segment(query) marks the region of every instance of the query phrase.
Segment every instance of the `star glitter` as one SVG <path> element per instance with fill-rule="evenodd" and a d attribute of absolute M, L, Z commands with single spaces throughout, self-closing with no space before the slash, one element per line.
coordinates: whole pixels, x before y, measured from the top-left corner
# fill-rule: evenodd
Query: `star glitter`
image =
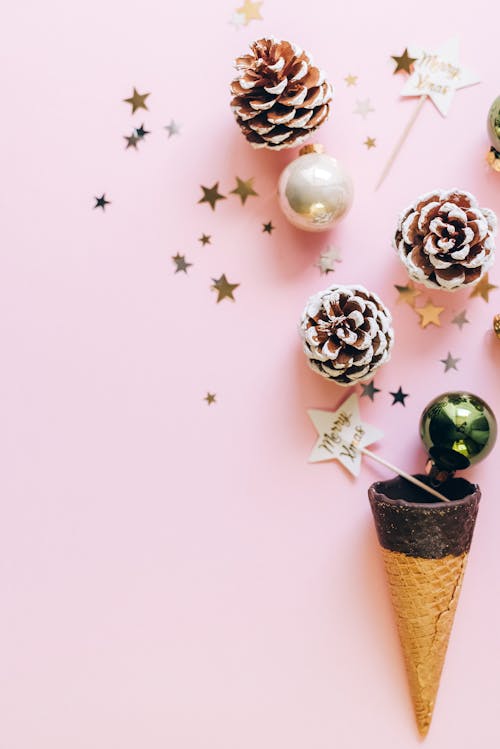
<path fill-rule="evenodd" d="M 202 233 L 202 234 L 198 239 L 202 246 L 207 246 L 205 245 L 211 244 L 211 235 L 209 235 Z"/>
<path fill-rule="evenodd" d="M 204 399 L 207 403 L 207 405 L 210 405 L 216 403 L 216 394 L 214 393 L 207 392 L 206 397 L 205 395 Z"/>
<path fill-rule="evenodd" d="M 151 93 L 139 94 L 134 86 L 132 96 L 127 99 L 124 99 L 123 101 L 130 104 L 132 108 L 132 115 L 139 109 L 143 109 L 147 110 L 146 99 Z"/>
<path fill-rule="evenodd" d="M 137 144 L 139 140 L 139 139 L 134 132 L 129 136 L 123 136 L 126 141 L 126 144 L 125 149 L 133 148 L 137 151 Z"/>
<path fill-rule="evenodd" d="M 381 390 L 375 387 L 374 381 L 372 381 L 367 384 L 361 384 L 362 392 L 360 397 L 368 397 L 373 403 L 374 397 L 376 393 L 381 392 Z"/>
<path fill-rule="evenodd" d="M 335 268 L 333 263 L 341 262 L 340 253 L 339 249 L 333 246 L 328 246 L 325 252 L 321 254 L 318 260 L 314 265 L 320 269 L 321 275 L 326 275 L 330 272 L 334 272 Z"/>
<path fill-rule="evenodd" d="M 396 67 L 393 74 L 403 71 L 409 74 L 413 73 L 413 65 L 417 60 L 419 58 L 414 58 L 409 56 L 408 50 L 405 47 L 405 49 L 401 56 L 391 56 L 396 63 Z"/>
<path fill-rule="evenodd" d="M 461 330 L 464 325 L 470 323 L 466 316 L 466 310 L 463 310 L 454 317 L 451 322 L 456 325 Z"/>
<path fill-rule="evenodd" d="M 452 369 L 458 370 L 457 363 L 461 360 L 458 358 L 454 358 L 449 351 L 447 357 L 439 361 L 445 365 L 444 371 L 445 373 Z"/>
<path fill-rule="evenodd" d="M 365 119 L 369 113 L 373 112 L 376 110 L 372 107 L 370 99 L 366 98 L 368 99 L 362 100 L 357 100 L 355 108 L 353 111 L 354 114 L 358 114 Z"/>
<path fill-rule="evenodd" d="M 96 202 L 93 208 L 102 208 L 102 210 L 105 210 L 106 205 L 112 204 L 111 203 L 111 201 L 106 200 L 105 194 L 103 194 L 99 197 L 94 197 L 94 198 Z"/>
<path fill-rule="evenodd" d="M 218 200 L 223 200 L 227 197 L 218 192 L 219 182 L 216 182 L 213 187 L 209 188 L 201 186 L 203 193 L 203 197 L 197 203 L 209 203 L 212 209 L 215 210 L 216 204 Z"/>
<path fill-rule="evenodd" d="M 181 127 L 178 123 L 173 120 L 171 120 L 169 124 L 165 126 L 164 130 L 165 129 L 166 129 L 168 133 L 168 137 L 170 138 L 175 135 L 179 135 L 181 131 Z"/>
<path fill-rule="evenodd" d="M 470 295 L 471 298 L 478 296 L 480 296 L 485 302 L 489 303 L 489 293 L 493 290 L 498 288 L 496 285 L 490 284 L 488 272 L 487 274 L 486 272 L 476 285 Z"/>
<path fill-rule="evenodd" d="M 262 231 L 265 233 L 271 234 L 274 229 L 276 228 L 272 223 L 272 221 L 270 221 L 266 223 L 263 223 L 263 227 Z"/>
<path fill-rule="evenodd" d="M 398 297 L 397 301 L 398 303 L 402 302 L 407 304 L 412 307 L 416 306 L 415 305 L 415 301 L 416 297 L 420 294 L 420 292 L 411 281 L 406 285 L 395 285 L 395 287 L 398 292 Z"/>
<path fill-rule="evenodd" d="M 365 139 L 364 144 L 367 148 L 369 150 L 376 147 L 376 139 L 367 136 L 366 141 Z"/>
<path fill-rule="evenodd" d="M 399 403 L 404 406 L 405 406 L 405 399 L 410 396 L 409 395 L 408 393 L 404 393 L 402 390 L 401 385 L 398 390 L 399 391 L 394 392 L 390 392 L 390 394 L 393 398 L 393 401 L 391 405 L 395 405 L 395 404 Z"/>
<path fill-rule="evenodd" d="M 173 260 L 176 266 L 175 273 L 182 271 L 187 274 L 187 269 L 192 266 L 192 263 L 187 262 L 184 255 L 177 254 L 174 256 L 172 256 L 172 260 Z"/>
<path fill-rule="evenodd" d="M 416 307 L 414 308 L 416 312 L 420 317 L 420 324 L 422 328 L 426 328 L 429 324 L 433 324 L 437 326 L 441 326 L 440 318 L 440 314 L 444 311 L 445 307 L 438 307 L 434 305 L 430 299 L 424 307 Z"/>
<path fill-rule="evenodd" d="M 245 181 L 236 176 L 236 188 L 231 191 L 231 193 L 239 196 L 241 200 L 242 206 L 246 203 L 247 198 L 250 196 L 258 196 L 258 194 L 253 188 L 253 182 L 254 178 L 251 178 Z"/>
<path fill-rule="evenodd" d="M 262 17 L 260 13 L 260 8 L 262 4 L 262 1 L 256 2 L 253 0 L 245 0 L 242 6 L 236 9 L 236 13 L 241 15 L 245 18 L 244 24 L 247 25 L 250 21 L 255 20 L 262 20 Z"/>
<path fill-rule="evenodd" d="M 145 130 L 143 122 L 140 127 L 135 129 L 137 130 L 135 132 L 138 139 L 143 139 L 146 135 L 150 134 L 150 131 Z"/>
<path fill-rule="evenodd" d="M 233 294 L 234 290 L 240 285 L 239 283 L 233 284 L 229 282 L 223 273 L 220 278 L 216 279 L 212 279 L 213 283 L 211 289 L 218 292 L 217 304 L 224 299 L 227 298 L 235 301 Z"/>
<path fill-rule="evenodd" d="M 357 85 L 358 76 L 348 74 L 344 79 L 345 82 L 348 87 L 352 87 Z"/>

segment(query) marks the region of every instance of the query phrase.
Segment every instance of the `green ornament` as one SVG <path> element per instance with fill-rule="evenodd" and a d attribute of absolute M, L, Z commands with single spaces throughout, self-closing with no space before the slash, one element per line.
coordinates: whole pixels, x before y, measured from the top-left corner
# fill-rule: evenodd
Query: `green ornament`
<path fill-rule="evenodd" d="M 500 151 L 500 96 L 498 96 L 491 106 L 488 115 L 488 120 L 487 122 L 488 132 L 491 144 L 496 151 Z"/>
<path fill-rule="evenodd" d="M 497 433 L 496 419 L 490 407 L 480 398 L 468 392 L 447 392 L 433 399 L 423 411 L 420 422 L 420 436 L 427 451 L 438 469 L 452 471 L 463 469 L 480 461 L 488 455 L 495 444 Z"/>

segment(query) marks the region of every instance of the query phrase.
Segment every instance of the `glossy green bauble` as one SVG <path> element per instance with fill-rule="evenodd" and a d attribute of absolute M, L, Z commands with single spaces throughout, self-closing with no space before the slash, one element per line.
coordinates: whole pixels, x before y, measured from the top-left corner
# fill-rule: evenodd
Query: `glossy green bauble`
<path fill-rule="evenodd" d="M 487 122 L 488 132 L 491 144 L 496 151 L 500 151 L 500 96 L 498 96 L 491 106 L 488 115 L 488 120 Z"/>
<path fill-rule="evenodd" d="M 480 398 L 468 392 L 447 392 L 431 401 L 423 411 L 420 422 L 420 434 L 425 447 L 438 469 L 450 471 L 460 470 L 480 461 L 489 454 L 495 443 L 497 432 L 496 419 L 490 407 Z"/>

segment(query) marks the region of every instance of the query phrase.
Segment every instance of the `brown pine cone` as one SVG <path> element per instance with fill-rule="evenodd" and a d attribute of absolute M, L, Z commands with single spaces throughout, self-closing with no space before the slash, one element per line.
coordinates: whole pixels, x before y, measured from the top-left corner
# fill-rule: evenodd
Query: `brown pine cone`
<path fill-rule="evenodd" d="M 241 130 L 254 148 L 267 148 L 278 150 L 299 145 L 328 118 L 333 91 L 332 86 L 326 81 L 323 73 L 315 66 L 307 53 L 287 41 L 278 41 L 273 38 L 264 38 L 250 44 L 251 53 L 237 58 L 236 63 L 238 74 L 231 84 L 232 99 L 231 106 Z"/>
<path fill-rule="evenodd" d="M 391 314 L 377 295 L 368 291 L 362 286 L 354 285 L 344 286 L 334 285 L 312 296 L 308 301 L 300 323 L 300 333 L 303 340 L 303 347 L 311 368 L 323 376 L 341 385 L 349 386 L 370 379 L 377 368 L 389 359 L 394 337 Z"/>
<path fill-rule="evenodd" d="M 489 209 L 480 208 L 473 194 L 456 189 L 438 190 L 420 197 L 402 213 L 398 223 L 394 241 L 395 247 L 411 278 L 431 288 L 440 288 L 451 291 L 477 282 L 493 263 L 495 247 L 494 241 L 497 225 L 496 215 Z"/>

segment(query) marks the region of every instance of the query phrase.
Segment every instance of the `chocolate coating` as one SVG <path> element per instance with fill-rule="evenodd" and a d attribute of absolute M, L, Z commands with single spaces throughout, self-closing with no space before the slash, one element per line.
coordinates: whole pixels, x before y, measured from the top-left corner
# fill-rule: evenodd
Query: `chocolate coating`
<path fill-rule="evenodd" d="M 432 496 L 399 476 L 388 481 L 376 482 L 369 487 L 368 494 L 380 544 L 388 550 L 400 552 L 413 557 L 436 559 L 449 555 L 458 556 L 469 551 L 475 524 L 481 492 L 478 485 L 474 485 L 462 478 L 452 478 L 439 486 L 439 491 L 453 501 L 450 502 L 434 501 Z M 428 477 L 421 475 L 417 475 L 421 481 L 428 484 Z"/>

